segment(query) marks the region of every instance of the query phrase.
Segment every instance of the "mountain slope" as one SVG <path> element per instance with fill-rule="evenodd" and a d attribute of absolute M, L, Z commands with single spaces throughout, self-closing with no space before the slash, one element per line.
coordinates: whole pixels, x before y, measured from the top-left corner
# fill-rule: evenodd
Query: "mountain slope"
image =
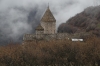
<path fill-rule="evenodd" d="M 77 33 L 82 33 L 83 32 L 88 33 L 86 32 L 91 33 L 95 35 L 100 36 L 100 6 L 95 6 L 97 7 L 90 7 L 86 8 L 83 12 L 78 14 L 70 19 L 65 23 L 62 23 L 58 28 L 58 32 L 62 33 L 60 32 L 74 33 L 72 34 Z"/>

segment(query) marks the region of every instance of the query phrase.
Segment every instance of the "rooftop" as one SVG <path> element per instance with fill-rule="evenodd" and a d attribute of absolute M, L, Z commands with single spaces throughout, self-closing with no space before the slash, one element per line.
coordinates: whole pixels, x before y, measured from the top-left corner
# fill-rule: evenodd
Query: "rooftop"
<path fill-rule="evenodd" d="M 40 25 L 39 24 L 36 28 L 36 30 L 44 30 L 44 28 Z"/>
<path fill-rule="evenodd" d="M 49 8 L 49 5 L 48 7 L 41 20 L 41 21 L 46 22 L 56 22 L 56 20 L 53 15 Z"/>

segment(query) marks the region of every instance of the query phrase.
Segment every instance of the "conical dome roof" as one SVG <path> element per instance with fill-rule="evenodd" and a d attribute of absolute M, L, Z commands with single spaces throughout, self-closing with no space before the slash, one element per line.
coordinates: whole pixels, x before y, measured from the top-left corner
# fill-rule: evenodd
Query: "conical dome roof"
<path fill-rule="evenodd" d="M 44 28 L 40 25 L 38 25 L 36 29 L 37 30 L 44 30 Z"/>
<path fill-rule="evenodd" d="M 56 20 L 53 15 L 49 8 L 49 5 L 48 7 L 41 20 L 41 21 L 46 22 L 56 22 Z"/>

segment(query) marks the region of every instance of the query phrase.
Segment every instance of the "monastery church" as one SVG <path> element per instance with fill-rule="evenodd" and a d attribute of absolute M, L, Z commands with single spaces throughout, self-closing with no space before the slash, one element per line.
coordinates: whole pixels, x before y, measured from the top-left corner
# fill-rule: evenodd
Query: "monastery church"
<path fill-rule="evenodd" d="M 23 38 L 23 40 L 29 40 L 42 39 L 50 40 L 51 39 L 64 39 L 68 38 L 68 34 L 66 33 L 57 33 L 56 30 L 56 20 L 51 11 L 50 10 L 49 6 L 48 6 L 46 11 L 40 21 L 40 24 L 37 26 L 35 30 L 36 30 L 35 33 L 36 34 L 25 34 Z"/>
<path fill-rule="evenodd" d="M 40 33 L 45 34 L 55 34 L 56 32 L 56 20 L 53 15 L 49 8 L 49 6 L 46 11 L 41 20 L 41 22 L 39 26 L 37 26 L 36 30 L 36 34 L 42 34 Z"/>

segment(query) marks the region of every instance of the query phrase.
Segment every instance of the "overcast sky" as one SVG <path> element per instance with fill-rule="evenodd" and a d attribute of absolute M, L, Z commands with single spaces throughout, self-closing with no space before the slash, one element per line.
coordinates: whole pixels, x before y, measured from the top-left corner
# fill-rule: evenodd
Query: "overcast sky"
<path fill-rule="evenodd" d="M 95 6 L 100 4 L 100 0 L 0 0 L 0 29 L 3 33 L 8 35 L 9 37 L 18 38 L 19 38 L 19 36 L 25 33 L 27 33 L 36 28 L 31 28 L 33 27 L 29 24 L 28 19 L 28 17 L 30 13 L 31 12 L 35 13 L 34 17 L 32 18 L 34 19 L 32 24 L 37 25 L 37 21 L 35 20 L 38 20 L 39 21 L 43 15 L 48 5 L 49 2 L 50 9 L 53 13 L 55 18 L 56 18 L 57 22 L 57 26 L 56 24 L 57 28 L 61 23 L 68 21 L 67 20 L 73 16 L 77 15 L 76 14 L 81 12 L 86 8 L 90 6 Z"/>

